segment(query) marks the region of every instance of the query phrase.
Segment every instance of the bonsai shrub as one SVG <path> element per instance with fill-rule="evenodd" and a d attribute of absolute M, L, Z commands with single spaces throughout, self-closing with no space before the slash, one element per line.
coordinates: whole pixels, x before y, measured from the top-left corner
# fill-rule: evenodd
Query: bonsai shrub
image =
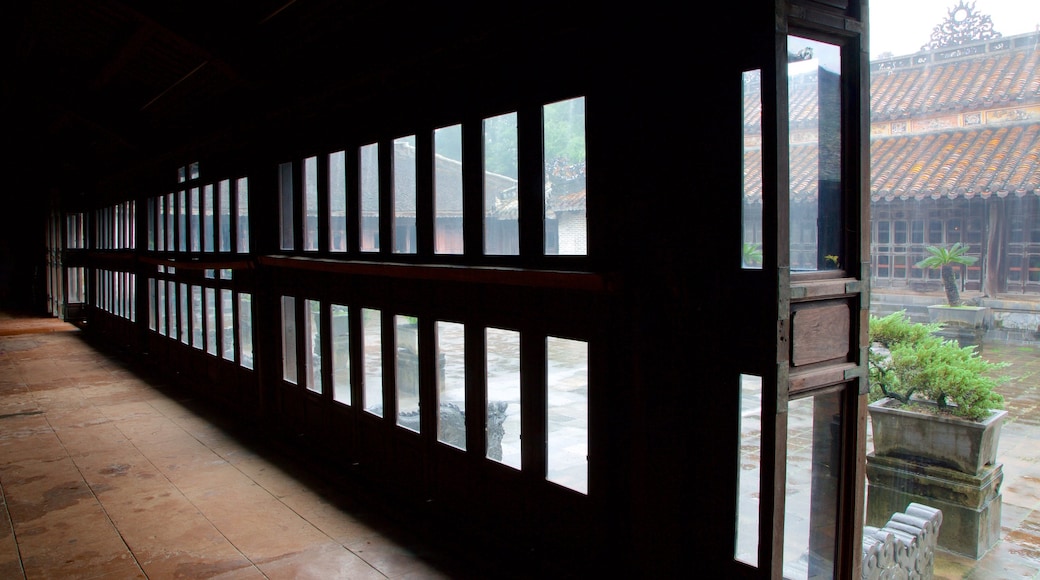
<path fill-rule="evenodd" d="M 931 255 L 915 264 L 917 267 L 928 268 L 939 268 L 949 306 L 959 306 L 960 298 L 953 269 L 954 265 L 970 265 L 976 262 L 978 258 L 966 255 L 969 247 L 958 242 L 949 248 L 932 246 L 925 248 Z"/>
<path fill-rule="evenodd" d="M 993 363 L 982 358 L 977 352 L 975 346 L 961 347 L 953 340 L 947 340 L 931 334 L 943 325 L 936 323 L 926 324 L 912 322 L 903 310 L 884 317 L 870 316 L 868 364 L 871 402 L 887 396 L 913 408 L 915 402 L 928 401 L 934 404 L 940 413 L 946 413 L 969 420 L 978 421 L 988 416 L 991 410 L 1003 409 L 1003 398 L 995 389 L 1009 380 L 1009 376 L 997 376 L 997 371 L 1010 363 Z"/>

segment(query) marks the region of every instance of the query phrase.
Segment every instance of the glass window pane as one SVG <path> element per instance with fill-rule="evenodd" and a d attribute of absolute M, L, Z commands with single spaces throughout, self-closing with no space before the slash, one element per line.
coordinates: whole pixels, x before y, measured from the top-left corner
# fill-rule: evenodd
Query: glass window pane
<path fill-rule="evenodd" d="M 153 278 L 148 278 L 148 287 L 149 303 L 148 307 L 149 317 L 149 329 L 155 331 L 157 327 L 156 311 L 157 307 L 156 284 L 156 280 Z"/>
<path fill-rule="evenodd" d="M 232 293 L 231 289 L 220 289 L 220 296 L 221 344 L 222 358 L 233 362 L 235 354 L 234 315 Z"/>
<path fill-rule="evenodd" d="M 760 69 L 742 72 L 743 99 L 743 207 L 742 244 L 742 268 L 762 268 L 762 191 L 763 183 L 761 119 L 762 109 L 761 76 Z"/>
<path fill-rule="evenodd" d="M 136 248 L 136 200 L 128 202 L 128 217 L 126 233 L 126 247 L 130 249 Z"/>
<path fill-rule="evenodd" d="M 167 287 L 168 325 L 168 331 L 167 335 L 172 339 L 177 340 L 179 335 L 178 302 L 176 291 L 176 283 L 172 281 L 167 281 Z"/>
<path fill-rule="evenodd" d="M 304 160 L 304 176 L 303 191 L 304 219 L 303 228 L 304 250 L 313 251 L 318 249 L 318 189 L 317 184 L 318 178 L 317 157 L 309 157 Z"/>
<path fill-rule="evenodd" d="M 306 315 L 306 327 L 303 334 L 306 340 L 306 366 L 308 370 L 305 388 L 317 393 L 322 393 L 321 366 L 322 359 L 321 354 L 322 343 L 321 338 L 321 309 L 320 302 L 315 300 L 305 300 L 304 304 Z"/>
<path fill-rule="evenodd" d="M 202 286 L 191 285 L 191 301 L 190 306 L 192 315 L 191 340 L 192 347 L 202 350 L 203 346 L 203 307 Z"/>
<path fill-rule="evenodd" d="M 201 224 L 200 213 L 200 192 L 198 187 L 190 189 L 190 247 L 192 252 L 197 252 L 201 250 L 200 235 L 200 228 Z"/>
<path fill-rule="evenodd" d="M 784 538 L 784 577 L 794 580 L 833 577 L 838 533 L 837 515 L 841 456 L 841 393 L 837 391 L 791 401 L 788 408 L 787 468 L 786 472 Z"/>
<path fill-rule="evenodd" d="M 587 255 L 587 249 L 585 122 L 585 98 L 579 97 L 543 106 L 543 151 L 545 172 L 544 209 L 545 228 L 544 253 L 548 255 Z"/>
<path fill-rule="evenodd" d="M 434 168 L 434 193 L 435 235 L 434 252 L 438 254 L 462 254 L 464 249 L 463 238 L 463 210 L 462 135 L 461 124 L 437 129 L 434 133 L 435 163 Z"/>
<path fill-rule="evenodd" d="M 913 220 L 911 223 L 911 244 L 923 244 L 925 235 L 924 220 Z"/>
<path fill-rule="evenodd" d="M 236 196 L 237 198 L 237 234 L 238 242 L 237 251 L 241 253 L 245 253 L 249 252 L 249 221 L 248 198 L 248 179 L 244 177 L 237 180 Z"/>
<path fill-rule="evenodd" d="M 416 431 L 420 431 L 419 412 L 419 367 L 418 322 L 416 318 L 411 316 L 395 315 L 395 327 L 396 377 L 397 425 Z"/>
<path fill-rule="evenodd" d="M 155 250 L 155 239 L 156 233 L 155 212 L 156 198 L 147 198 L 147 250 L 151 251 Z"/>
<path fill-rule="evenodd" d="M 437 345 L 437 363 L 438 433 L 437 440 L 461 449 L 466 449 L 466 432 L 464 418 L 466 393 L 465 388 L 465 325 L 458 323 L 438 321 L 435 328 Z"/>
<path fill-rule="evenodd" d="M 902 220 L 893 223 L 893 243 L 899 245 L 905 245 L 908 240 L 907 222 Z"/>
<path fill-rule="evenodd" d="M 229 252 L 231 243 L 230 217 L 231 213 L 230 202 L 230 181 L 224 180 L 218 184 L 218 204 L 219 218 L 218 225 L 219 251 L 224 252 Z"/>
<path fill-rule="evenodd" d="M 486 328 L 485 338 L 487 365 L 486 390 L 488 407 L 485 422 L 487 442 L 486 457 L 518 469 L 521 467 L 521 417 L 520 332 L 494 328 Z"/>
<path fill-rule="evenodd" d="M 202 234 L 203 240 L 203 252 L 214 252 L 215 220 L 215 210 L 213 190 L 213 185 L 209 184 L 203 187 L 202 212 L 204 217 Z"/>
<path fill-rule="evenodd" d="M 254 369 L 253 356 L 252 320 L 251 293 L 239 293 L 238 298 L 239 334 L 238 338 L 239 350 L 239 359 L 241 366 L 250 369 Z"/>
<path fill-rule="evenodd" d="M 951 245 L 962 241 L 963 226 L 961 219 L 949 219 L 946 224 L 946 244 Z"/>
<path fill-rule="evenodd" d="M 180 299 L 179 312 L 179 317 L 180 339 L 182 343 L 186 345 L 190 343 L 190 325 L 189 320 L 192 316 L 193 310 L 190 308 L 191 304 L 189 300 L 189 286 L 185 283 L 179 284 L 179 295 Z"/>
<path fill-rule="evenodd" d="M 788 49 L 790 181 L 791 270 L 825 270 L 842 268 L 841 159 L 841 52 L 838 46 L 794 36 L 788 36 Z"/>
<path fill-rule="evenodd" d="M 177 250 L 183 252 L 187 250 L 187 210 L 186 191 L 178 191 L 177 200 L 178 229 L 177 232 Z"/>
<path fill-rule="evenodd" d="M 294 209 L 292 174 L 292 162 L 280 163 L 279 170 L 280 228 L 280 249 L 285 250 L 294 250 L 294 237 L 293 233 Z"/>
<path fill-rule="evenodd" d="M 283 296 L 281 308 L 282 320 L 282 354 L 283 380 L 296 385 L 298 380 L 297 361 L 297 351 L 295 297 L 290 296 Z"/>
<path fill-rule="evenodd" d="M 360 193 L 361 231 L 360 250 L 366 252 L 375 252 L 379 250 L 379 184 L 378 161 L 378 143 L 362 146 L 360 150 Z"/>
<path fill-rule="evenodd" d="M 519 255 L 519 206 L 517 180 L 518 176 L 517 131 L 517 114 L 514 112 L 486 119 L 483 123 L 484 149 L 483 153 L 484 171 L 483 189 L 484 201 L 484 253 L 488 255 Z"/>
<path fill-rule="evenodd" d="M 943 221 L 938 219 L 931 219 L 928 223 L 928 244 L 943 244 Z"/>
<path fill-rule="evenodd" d="M 136 306 L 137 302 L 137 294 L 132 290 L 136 287 L 137 281 L 137 274 L 128 271 L 127 276 L 127 294 L 126 298 L 127 302 L 127 312 L 130 316 L 130 322 L 137 320 L 137 310 Z"/>
<path fill-rule="evenodd" d="M 877 231 L 877 243 L 882 244 L 889 244 L 891 240 L 890 232 L 891 222 L 887 221 L 880 221 L 876 223 Z"/>
<path fill-rule="evenodd" d="M 402 137 L 394 140 L 393 173 L 393 217 L 394 253 L 416 253 L 416 235 L 415 231 L 416 209 L 416 169 L 415 136 Z"/>
<path fill-rule="evenodd" d="M 551 337 L 546 338 L 547 434 L 547 480 L 582 493 L 588 493 L 588 342 Z"/>
<path fill-rule="evenodd" d="M 175 235 L 175 213 L 174 194 L 169 192 L 166 197 L 166 242 L 165 249 L 171 252 L 175 250 L 174 233 Z"/>
<path fill-rule="evenodd" d="M 127 293 L 126 291 L 127 300 L 127 306 L 129 314 L 129 319 L 132 321 L 136 321 L 136 293 L 134 289 L 136 285 L 136 274 L 130 273 L 128 274 Z"/>
<path fill-rule="evenodd" d="M 160 335 L 167 335 L 166 316 L 166 282 L 162 280 L 158 280 L 156 286 L 157 329 Z M 70 284 L 73 278 L 70 277 Z"/>
<path fill-rule="evenodd" d="M 740 463 L 738 475 L 737 532 L 735 552 L 734 556 L 737 560 L 753 566 L 758 566 L 759 522 L 759 514 L 761 431 L 761 377 L 750 375 L 740 375 L 740 394 L 741 402 L 739 422 L 740 444 Z"/>
<path fill-rule="evenodd" d="M 205 288 L 206 315 L 206 350 L 208 354 L 217 355 L 217 327 L 216 304 L 216 290 L 213 288 Z"/>
<path fill-rule="evenodd" d="M 381 311 L 372 309 L 362 309 L 362 321 L 363 333 L 362 337 L 363 357 L 363 376 L 362 405 L 366 411 L 381 417 L 383 417 L 381 329 Z"/>
<path fill-rule="evenodd" d="M 163 251 L 166 249 L 165 206 L 165 196 L 159 196 L 155 198 L 156 225 L 155 232 L 155 246 L 157 251 Z M 78 246 L 73 245 L 75 240 L 72 236 L 72 232 L 70 232 L 69 245 L 70 248 Z"/>
<path fill-rule="evenodd" d="M 329 250 L 336 252 L 347 252 L 346 185 L 345 151 L 339 151 L 329 154 L 329 188 L 328 192 L 330 213 L 329 218 Z"/>
<path fill-rule="evenodd" d="M 331 304 L 332 360 L 333 399 L 338 402 L 350 405 L 351 400 L 349 308 L 345 305 Z"/>

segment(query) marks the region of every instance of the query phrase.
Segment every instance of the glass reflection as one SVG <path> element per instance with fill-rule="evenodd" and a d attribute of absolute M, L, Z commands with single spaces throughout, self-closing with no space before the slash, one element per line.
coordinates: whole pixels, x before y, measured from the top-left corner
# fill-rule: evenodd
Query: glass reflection
<path fill-rule="evenodd" d="M 835 270 L 844 268 L 841 222 L 841 52 L 838 46 L 794 36 L 788 36 L 788 89 L 790 188 L 790 257 L 792 270 Z"/>
<path fill-rule="evenodd" d="M 838 530 L 837 520 L 841 449 L 841 391 L 836 391 L 791 401 L 788 407 L 787 463 L 785 493 L 784 547 L 783 558 L 785 579 L 833 578 Z"/>

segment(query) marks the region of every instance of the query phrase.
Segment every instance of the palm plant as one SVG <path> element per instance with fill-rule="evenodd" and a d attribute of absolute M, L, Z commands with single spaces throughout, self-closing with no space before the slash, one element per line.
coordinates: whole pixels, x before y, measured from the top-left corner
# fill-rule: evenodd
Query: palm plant
<path fill-rule="evenodd" d="M 953 269 L 954 265 L 970 265 L 976 262 L 979 258 L 966 255 L 970 247 L 957 242 L 948 248 L 944 247 L 930 246 L 925 249 L 932 255 L 917 263 L 916 267 L 927 268 L 939 268 L 949 306 L 956 306 L 960 304 L 960 298 Z"/>
<path fill-rule="evenodd" d="M 744 266 L 749 267 L 761 267 L 763 255 L 761 246 L 762 245 L 748 242 L 743 243 L 743 255 L 742 257 Z"/>

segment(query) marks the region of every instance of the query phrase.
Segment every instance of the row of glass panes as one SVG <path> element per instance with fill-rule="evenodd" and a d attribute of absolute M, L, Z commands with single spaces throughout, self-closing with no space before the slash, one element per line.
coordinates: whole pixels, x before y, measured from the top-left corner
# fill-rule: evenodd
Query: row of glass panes
<path fill-rule="evenodd" d="M 963 229 L 963 219 L 955 218 L 944 220 L 939 219 L 921 220 L 874 220 L 874 241 L 878 244 L 913 244 L 948 245 L 959 242 L 977 245 L 981 244 L 982 226 L 981 218 L 976 217 L 968 221 L 969 230 L 965 237 Z"/>
<path fill-rule="evenodd" d="M 130 200 L 111 206 L 95 210 L 95 219 L 97 226 L 94 233 L 94 244 L 96 249 L 135 249 L 135 201 Z M 76 217 L 76 232 L 73 232 L 73 224 L 70 222 L 70 234 L 76 233 L 75 237 L 70 236 L 69 247 L 83 247 L 80 245 L 72 246 L 73 240 L 82 241 L 82 227 L 81 214 L 72 214 L 70 218 Z"/>
<path fill-rule="evenodd" d="M 420 356 L 418 318 L 405 315 L 386 316 L 381 310 L 330 304 L 324 310 L 321 301 L 285 296 L 281 300 L 283 380 L 319 394 L 328 393 L 338 404 L 353 405 L 350 342 L 358 339 L 361 358 L 353 364 L 362 364 L 359 408 L 378 417 L 384 417 L 383 376 L 385 365 L 382 346 L 383 324 L 394 325 L 394 392 L 396 412 L 395 424 L 419 433 L 420 384 Z M 549 336 L 545 337 L 546 396 L 546 479 L 585 494 L 588 489 L 588 342 Z M 483 329 L 486 361 L 485 391 L 488 408 L 484 419 L 487 435 L 486 458 L 521 470 L 521 404 L 522 396 L 520 331 L 488 327 Z M 466 431 L 459 412 L 466 409 L 466 388 L 465 323 L 435 321 L 435 332 L 437 431 L 438 442 L 466 450 Z M 350 316 L 360 316 L 360 336 L 351 336 Z M 330 345 L 329 373 L 323 374 L 323 348 Z M 297 328 L 297 319 L 302 313 L 303 328 Z M 305 359 L 297 360 L 300 345 Z"/>
<path fill-rule="evenodd" d="M 85 222 L 87 217 L 82 213 L 71 213 L 66 216 L 66 234 L 65 247 L 71 249 L 81 249 L 86 247 Z"/>
<path fill-rule="evenodd" d="M 229 252 L 248 253 L 250 244 L 249 220 L 248 179 L 243 177 L 235 180 L 225 179 L 213 184 L 206 184 L 148 199 L 148 250 L 153 251 L 190 252 Z"/>
<path fill-rule="evenodd" d="M 328 224 L 328 252 L 378 252 L 380 248 L 379 214 L 380 210 L 379 143 L 359 147 L 356 166 L 343 150 L 329 153 L 320 170 L 318 156 L 306 157 L 300 165 L 288 161 L 279 166 L 280 218 L 280 249 L 296 250 L 296 230 L 301 229 L 302 251 L 319 251 L 319 223 Z M 584 97 L 547 104 L 542 109 L 544 179 L 543 212 L 545 223 L 544 254 L 549 255 L 587 255 L 585 119 Z M 520 216 L 518 149 L 525 146 L 518 139 L 518 114 L 514 112 L 482 120 L 482 166 L 473 170 L 483 172 L 482 187 L 485 255 L 519 255 Z M 433 135 L 433 176 L 433 204 L 434 254 L 464 254 L 464 199 L 472 193 L 464 192 L 465 172 L 463 165 L 463 126 L 459 124 L 436 129 Z M 416 225 L 421 218 L 417 196 L 418 170 L 415 134 L 393 140 L 391 197 L 392 253 L 410 254 L 418 252 Z M 357 234 L 348 229 L 348 195 L 357 195 L 359 216 Z M 297 226 L 294 169 L 301 171 L 302 219 Z M 320 215 L 319 196 L 327 196 L 327 215 Z M 353 180 L 357 187 L 357 194 L 347 185 Z"/>
<path fill-rule="evenodd" d="M 131 272 L 115 271 L 100 269 L 95 271 L 95 292 L 92 300 L 94 306 L 111 314 L 128 319 L 132 321 L 136 320 L 135 311 L 135 274 Z M 75 277 L 74 275 L 70 277 L 70 283 Z"/>
<path fill-rule="evenodd" d="M 153 278 L 149 278 L 148 284 L 149 300 L 149 329 L 215 356 L 219 356 L 228 361 L 237 361 L 242 367 L 253 369 L 252 307 L 251 294 L 224 288 L 217 288 Z"/>

